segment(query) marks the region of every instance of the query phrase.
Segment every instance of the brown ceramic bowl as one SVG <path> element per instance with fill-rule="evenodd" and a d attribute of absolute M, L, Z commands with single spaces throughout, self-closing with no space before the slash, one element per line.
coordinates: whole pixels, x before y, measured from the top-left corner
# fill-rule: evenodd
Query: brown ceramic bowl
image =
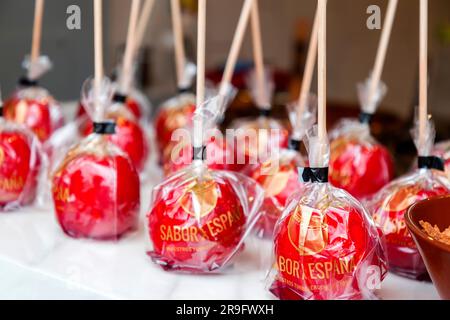
<path fill-rule="evenodd" d="M 407 226 L 417 246 L 424 261 L 431 278 L 439 294 L 442 299 L 450 300 L 450 246 L 436 240 L 428 236 L 421 226 L 420 221 L 429 222 L 432 226 L 436 225 L 443 231 L 450 226 L 450 196 L 446 196 L 429 199 L 419 202 L 409 208 L 405 216 Z"/>

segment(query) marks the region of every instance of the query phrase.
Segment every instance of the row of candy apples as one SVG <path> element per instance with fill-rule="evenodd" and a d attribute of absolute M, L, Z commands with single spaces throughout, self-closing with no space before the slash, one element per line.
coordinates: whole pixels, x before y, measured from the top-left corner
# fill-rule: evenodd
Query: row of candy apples
<path fill-rule="evenodd" d="M 234 126 L 243 137 L 233 136 L 232 141 L 208 136 L 208 132 L 216 126 L 232 97 L 217 96 L 195 107 L 194 95 L 184 92 L 163 104 L 155 121 L 155 127 L 159 153 L 167 178 L 154 188 L 147 223 L 152 248 L 148 252 L 149 256 L 165 269 L 204 273 L 224 270 L 243 249 L 244 240 L 253 230 L 262 237 L 273 238 L 275 262 L 270 278 L 270 290 L 279 298 L 326 299 L 354 299 L 370 296 L 369 278 L 378 270 L 378 280 L 382 281 L 386 272 L 386 252 L 390 270 L 411 277 L 420 278 L 427 272 L 405 226 L 403 215 L 410 204 L 427 197 L 449 194 L 450 186 L 441 160 L 433 156 L 434 130 L 431 120 L 426 123 L 426 141 L 418 144 L 418 168 L 408 175 L 393 181 L 392 159 L 386 149 L 376 142 L 370 134 L 370 119 L 385 92 L 380 84 L 376 101 L 367 99 L 368 83 L 360 87 L 362 114 L 359 120 L 346 120 L 330 133 L 331 147 L 315 135 L 315 100 L 310 98 L 301 114 L 296 103 L 290 113 L 292 134 L 278 121 L 270 117 L 270 104 L 260 100 L 261 85 L 250 85 L 255 104 L 261 109 L 261 116 L 254 119 L 239 121 Z M 86 82 L 83 86 L 81 104 L 77 120 L 64 126 L 61 109 L 47 91 L 38 86 L 37 81 L 50 64 L 45 57 L 28 62 L 28 73 L 18 89 L 2 108 L 0 201 L 4 210 L 12 210 L 31 203 L 43 187 L 39 183 L 40 177 L 49 184 L 58 222 L 66 234 L 75 238 L 117 239 L 137 227 L 140 205 L 140 172 L 145 173 L 149 151 L 146 133 L 148 108 L 137 89 L 129 89 L 126 94 L 106 79 Z M 173 143 L 172 138 L 177 129 L 194 127 L 192 142 Z M 309 154 L 308 161 L 300 152 L 300 141 L 304 138 Z M 241 143 L 249 136 L 257 136 L 257 144 Z M 244 159 L 243 163 L 227 162 L 231 159 Z M 269 92 L 272 87 L 268 81 L 263 90 Z M 272 149 L 268 158 L 262 150 Z M 256 155 L 257 163 L 251 164 Z"/>
<path fill-rule="evenodd" d="M 335 297 L 357 285 L 344 275 L 354 273 L 349 264 L 356 266 L 361 260 L 375 257 L 377 253 L 368 254 L 370 233 L 364 223 L 365 209 L 347 193 L 329 192 L 329 199 L 320 199 L 320 205 L 311 206 L 306 196 L 303 210 L 310 207 L 324 212 L 309 212 L 307 231 L 300 230 L 303 215 L 298 208 L 289 208 L 296 212 L 287 219 L 280 219 L 293 194 L 304 193 L 312 197 L 297 168 L 304 167 L 308 162 L 300 152 L 299 141 L 315 123 L 314 98 L 310 100 L 301 120 L 296 122 L 295 109 L 289 108 L 293 129 L 290 137 L 287 129 L 264 110 L 256 119 L 239 120 L 234 126 L 245 136 L 247 130 L 257 130 L 259 139 L 256 147 L 243 143 L 231 143 L 219 137 L 206 137 L 206 162 L 211 171 L 199 180 L 194 170 L 192 145 L 185 141 L 179 149 L 185 161 L 173 162 L 174 145 L 170 138 L 176 129 L 190 126 L 196 115 L 203 118 L 205 129 L 210 129 L 220 117 L 224 102 L 213 99 L 195 113 L 195 95 L 184 92 L 162 105 L 155 121 L 158 150 L 168 179 L 155 188 L 148 223 L 153 248 L 148 254 L 166 269 L 198 271 L 216 271 L 222 269 L 243 244 L 244 237 L 252 227 L 262 237 L 276 238 L 279 274 L 272 289 L 279 297 L 291 297 L 299 292 L 310 292 L 318 297 Z M 48 157 L 50 162 L 53 198 L 59 223 L 68 236 L 100 239 L 116 239 L 136 227 L 140 203 L 139 171 L 144 169 L 149 150 L 145 129 L 148 104 L 136 88 L 128 97 L 114 92 L 114 86 L 106 81 L 103 85 L 104 103 L 108 105 L 105 119 L 116 125 L 106 126 L 104 121 L 89 121 L 96 118 L 90 82 L 86 83 L 76 122 L 78 135 L 87 137 L 62 152 L 68 156 L 60 156 L 60 136 L 67 135 L 59 105 L 35 80 L 23 79 L 17 91 L 4 104 L 0 138 L 1 162 L 0 198 L 3 210 L 11 210 L 31 203 L 36 196 L 40 174 Z M 430 157 L 434 134 L 430 121 L 428 149 L 420 153 L 418 170 L 391 182 L 393 175 L 391 155 L 370 134 L 367 114 L 358 120 L 346 119 L 330 133 L 331 147 L 329 182 L 364 202 L 386 237 L 389 266 L 392 270 L 409 277 L 422 278 L 426 270 L 403 221 L 403 216 L 410 205 L 428 197 L 447 194 L 450 189 L 447 177 L 437 171 L 445 169 L 436 158 Z M 324 283 L 331 284 L 333 279 L 341 283 L 341 290 L 310 289 Z M 316 271 L 304 270 L 297 263 L 302 260 L 315 262 Z M 268 159 L 260 158 L 258 153 L 270 146 L 276 149 Z M 447 157 L 446 170 L 449 164 L 447 144 L 435 149 Z M 329 180 L 323 172 L 310 173 L 323 183 Z M 244 163 L 226 163 L 230 152 L 235 160 L 244 156 Z M 289 283 L 303 283 L 308 289 L 292 288 Z M 83 104 L 93 111 L 86 117 Z M 248 163 L 256 152 L 257 164 Z M 257 187 L 255 182 L 263 189 L 263 200 Z M 276 129 L 278 135 L 270 135 L 270 129 Z M 241 172 L 229 176 L 226 171 Z M 318 261 L 325 263 L 321 271 Z M 346 220 L 342 231 L 341 220 Z"/>

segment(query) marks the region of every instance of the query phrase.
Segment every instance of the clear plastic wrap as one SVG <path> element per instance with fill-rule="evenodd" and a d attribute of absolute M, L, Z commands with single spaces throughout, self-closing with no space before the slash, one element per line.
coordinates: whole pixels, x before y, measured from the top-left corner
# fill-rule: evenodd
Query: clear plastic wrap
<path fill-rule="evenodd" d="M 265 74 L 266 76 L 264 89 L 266 94 L 261 94 L 256 83 L 256 76 L 254 71 L 250 73 L 247 82 L 254 101 L 260 111 L 260 115 L 256 118 L 238 119 L 231 124 L 231 128 L 235 130 L 235 153 L 236 161 L 243 169 L 246 165 L 253 164 L 257 164 L 259 157 L 264 158 L 267 154 L 269 149 L 273 149 L 273 153 L 288 147 L 289 133 L 282 123 L 276 119 L 270 117 L 271 106 L 271 102 L 274 89 L 274 85 L 271 73 L 266 70 Z"/>
<path fill-rule="evenodd" d="M 299 169 L 299 175 L 305 183 L 300 191 L 292 196 L 276 225 L 274 233 L 274 257 L 273 266 L 268 276 L 269 291 L 282 300 L 334 300 L 375 298 L 374 292 L 386 275 L 383 239 L 373 220 L 361 203 L 345 191 L 334 187 L 327 180 L 328 152 L 328 143 L 320 143 L 315 136 L 309 143 L 310 168 Z"/>
<path fill-rule="evenodd" d="M 250 165 L 243 169 L 242 173 L 257 181 L 263 188 L 265 192 L 264 202 L 260 210 L 261 214 L 260 218 L 255 229 L 257 234 L 262 237 L 268 238 L 272 237 L 274 228 L 276 223 L 284 209 L 288 198 L 294 193 L 300 191 L 301 187 L 298 175 L 298 167 L 305 167 L 306 161 L 300 152 L 301 142 L 307 131 L 311 129 L 315 122 L 316 106 L 317 102 L 315 96 L 310 95 L 300 119 L 298 115 L 298 102 L 287 105 L 288 112 L 292 127 L 292 133 L 288 148 L 284 149 L 261 162 L 255 165 Z"/>
<path fill-rule="evenodd" d="M 370 132 L 370 120 L 376 109 L 387 91 L 386 86 L 381 82 L 375 96 L 370 102 L 368 96 L 369 80 L 358 85 L 358 90 L 361 109 L 360 119 L 344 119 L 330 132 L 331 146 L 330 171 L 330 181 L 334 186 L 344 189 L 360 200 L 373 195 L 393 179 L 394 171 L 393 160 L 388 150 L 374 139 Z"/>
<path fill-rule="evenodd" d="M 65 158 L 57 168 L 53 175 L 52 184 L 53 198 L 57 219 L 64 232 L 71 237 L 80 238 L 88 238 L 104 240 L 111 239 L 118 239 L 127 232 L 134 230 L 137 226 L 140 204 L 140 189 L 139 176 L 130 158 L 121 150 L 109 141 L 108 135 L 113 134 L 115 129 L 115 123 L 106 120 L 105 108 L 111 103 L 112 89 L 108 80 L 104 78 L 99 91 L 93 89 L 91 81 L 87 81 L 83 88 L 83 102 L 90 117 L 94 123 L 94 132 L 70 149 Z"/>
<path fill-rule="evenodd" d="M 40 174 L 43 170 L 42 160 L 43 158 L 42 147 L 37 137 L 25 126 L 4 119 L 2 115 L 0 114 L 0 211 L 11 211 L 30 204 L 34 201 L 36 196 L 40 178 Z M 0 113 L 4 111 L 0 106 Z"/>
<path fill-rule="evenodd" d="M 51 68 L 51 63 L 47 56 L 42 56 L 36 61 L 31 63 L 27 58 L 24 63 L 24 68 L 28 71 L 27 76 L 20 80 L 19 86 L 9 99 L 6 100 L 4 106 L 4 117 L 9 120 L 25 125 L 35 133 L 41 142 L 47 141 L 54 132 L 64 124 L 64 120 L 60 105 L 50 94 L 47 90 L 39 86 L 37 81 L 41 76 Z"/>
<path fill-rule="evenodd" d="M 244 241 L 259 217 L 259 208 L 262 202 L 263 191 L 254 180 L 240 174 L 209 169 L 205 160 L 206 155 L 207 131 L 212 128 L 220 115 L 216 99 L 212 99 L 196 110 L 194 118 L 193 151 L 194 160 L 189 167 L 175 174 L 153 189 L 152 203 L 148 216 L 147 224 L 151 242 L 151 247 L 148 253 L 152 260 L 166 270 L 199 273 L 221 272 L 232 262 L 235 255 L 243 249 Z"/>
<path fill-rule="evenodd" d="M 418 123 L 413 131 L 413 135 L 419 154 L 419 164 L 417 169 L 410 173 L 393 181 L 377 193 L 373 198 L 368 201 L 368 207 L 376 222 L 384 232 L 386 239 L 389 270 L 406 277 L 420 280 L 428 279 L 427 271 L 419 252 L 406 226 L 404 216 L 408 208 L 416 202 L 435 196 L 445 195 L 450 193 L 450 183 L 444 173 L 434 168 L 442 166 L 442 162 L 431 155 L 435 134 L 433 124 L 430 119 L 427 124 L 426 135 L 427 138 L 421 146 L 418 135 Z"/>

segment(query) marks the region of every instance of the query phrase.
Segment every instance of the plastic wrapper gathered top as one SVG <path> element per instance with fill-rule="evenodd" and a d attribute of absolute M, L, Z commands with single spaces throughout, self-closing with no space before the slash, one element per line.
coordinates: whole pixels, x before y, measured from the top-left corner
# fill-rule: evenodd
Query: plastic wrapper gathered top
<path fill-rule="evenodd" d="M 42 148 L 38 139 L 28 128 L 23 125 L 3 119 L 3 107 L 0 105 L 0 211 L 10 211 L 32 203 L 36 196 L 40 173 L 42 166 Z"/>
<path fill-rule="evenodd" d="M 265 72 L 266 77 L 264 89 L 266 93 L 262 94 L 257 83 L 255 72 L 251 72 L 247 80 L 249 88 L 255 103 L 260 112 L 260 116 L 256 118 L 242 119 L 236 120 L 231 124 L 231 128 L 235 130 L 235 156 L 237 164 L 241 165 L 241 169 L 250 164 L 257 164 L 260 158 L 266 158 L 267 154 L 274 153 L 283 148 L 288 148 L 289 133 L 282 123 L 270 116 L 271 108 L 270 102 L 272 98 L 274 87 L 270 72 Z M 266 96 L 267 99 L 261 98 Z"/>
<path fill-rule="evenodd" d="M 328 151 L 317 157 L 316 149 L 328 150 L 328 144 L 319 142 L 315 136 L 309 143 L 309 151 L 311 168 L 299 169 L 299 175 L 304 185 L 299 192 L 292 196 L 276 225 L 274 233 L 274 263 L 268 278 L 270 291 L 281 300 L 330 300 L 374 298 L 373 291 L 385 277 L 386 267 L 383 242 L 380 232 L 366 210 L 358 201 L 345 191 L 334 187 L 327 181 Z"/>
<path fill-rule="evenodd" d="M 47 141 L 55 130 L 61 127 L 64 123 L 64 121 L 60 106 L 47 90 L 39 86 L 37 82 L 40 76 L 51 68 L 51 63 L 47 57 L 43 56 L 34 62 L 25 61 L 24 66 L 28 71 L 28 75 L 20 80 L 19 87 L 8 100 L 4 103 L 4 117 L 9 120 L 25 125 L 35 133 L 41 142 Z"/>
<path fill-rule="evenodd" d="M 381 83 L 376 93 L 375 98 L 369 101 L 368 94 L 369 81 L 358 85 L 359 96 L 362 112 L 359 120 L 355 119 L 344 119 L 330 132 L 331 146 L 330 171 L 330 182 L 337 187 L 346 190 L 358 199 L 363 199 L 371 196 L 392 180 L 394 173 L 393 161 L 387 149 L 376 141 L 372 136 L 370 132 L 370 120 L 386 91 L 385 85 Z"/>
<path fill-rule="evenodd" d="M 109 81 L 104 79 L 98 91 L 91 87 L 91 81 L 87 81 L 83 88 L 83 102 L 94 124 L 94 132 L 70 149 L 66 157 L 58 167 L 53 175 L 52 192 L 57 219 L 64 232 L 70 236 L 77 238 L 110 239 L 117 239 L 127 232 L 135 229 L 137 225 L 140 205 L 140 187 L 138 174 L 130 158 L 109 140 L 108 135 L 114 133 L 115 123 L 106 120 L 105 109 L 110 103 L 112 92 Z"/>
<path fill-rule="evenodd" d="M 175 174 L 153 189 L 152 202 L 147 224 L 151 242 L 151 248 L 148 252 L 149 256 L 166 270 L 199 273 L 219 272 L 231 263 L 236 254 L 244 248 L 244 240 L 259 217 L 258 210 L 262 201 L 262 190 L 254 181 L 241 174 L 209 169 L 205 160 L 206 132 L 215 125 L 215 122 L 220 115 L 217 98 L 213 98 L 195 112 L 194 122 L 199 121 L 203 125 L 194 125 L 193 149 L 194 161 L 189 167 Z"/>
<path fill-rule="evenodd" d="M 298 167 L 305 167 L 306 161 L 300 152 L 301 142 L 305 134 L 313 125 L 315 121 L 316 97 L 310 96 L 305 110 L 299 120 L 298 113 L 298 103 L 292 103 L 287 106 L 289 116 L 293 130 L 288 147 L 273 155 L 269 158 L 256 165 L 250 165 L 244 168 L 242 172 L 256 181 L 262 186 L 265 192 L 264 202 L 260 210 L 261 214 L 260 218 L 257 224 L 256 231 L 259 236 L 266 237 L 271 237 L 276 223 L 284 209 L 288 198 L 294 193 L 300 191 L 301 187 L 298 175 Z"/>
<path fill-rule="evenodd" d="M 438 158 L 431 156 L 435 134 L 433 124 L 430 120 L 427 124 L 426 142 L 422 144 L 419 141 L 417 125 L 413 132 L 413 136 L 419 153 L 418 168 L 412 172 L 391 182 L 376 194 L 373 198 L 368 201 L 368 206 L 376 222 L 382 229 L 386 237 L 388 259 L 389 263 L 389 269 L 394 272 L 407 277 L 420 280 L 428 279 L 427 271 L 419 252 L 406 226 L 404 216 L 408 208 L 416 202 L 435 196 L 445 195 L 450 193 L 450 183 L 443 172 L 443 162 Z"/>

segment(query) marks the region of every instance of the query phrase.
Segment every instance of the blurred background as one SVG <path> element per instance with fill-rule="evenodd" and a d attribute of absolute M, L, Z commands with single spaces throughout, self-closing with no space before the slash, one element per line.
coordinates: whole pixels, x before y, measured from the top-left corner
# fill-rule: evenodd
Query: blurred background
<path fill-rule="evenodd" d="M 358 114 L 356 83 L 365 79 L 372 68 L 381 30 L 369 30 L 365 24 L 369 15 L 366 11 L 370 5 L 378 5 L 381 9 L 383 19 L 388 0 L 330 0 L 328 10 L 328 97 L 330 109 L 330 125 L 339 117 Z M 409 134 L 417 98 L 418 68 L 418 58 L 419 0 L 400 0 L 383 76 L 389 90 L 374 124 L 374 131 L 377 137 L 400 154 L 414 151 Z M 58 99 L 65 101 L 78 99 L 82 82 L 93 73 L 93 24 L 91 0 L 46 0 L 42 49 L 54 61 L 54 69 L 45 76 L 42 82 Z M 301 76 L 316 5 L 316 0 L 259 0 L 261 13 L 265 60 L 275 71 L 277 90 L 274 104 L 280 117 L 284 117 L 282 105 L 295 98 L 301 85 Z M 175 76 L 169 0 L 156 0 L 139 63 L 139 82 L 156 106 L 159 102 L 175 93 Z M 436 121 L 439 139 L 449 139 L 450 132 L 450 0 L 430 0 L 430 109 Z M 30 51 L 34 0 L 1 0 L 0 5 L 0 36 L 2 40 L 0 81 L 4 95 L 12 91 L 18 78 L 22 74 L 21 63 L 25 54 Z M 220 79 L 221 69 L 226 59 L 242 5 L 244 0 L 208 0 L 207 25 L 207 64 L 209 78 L 213 81 Z M 106 66 L 110 73 L 121 57 L 126 37 L 130 0 L 104 0 L 104 9 Z M 196 18 L 196 0 L 182 0 L 184 11 L 185 41 L 189 58 L 195 62 Z M 242 77 L 252 65 L 251 39 L 248 31 L 244 45 L 235 82 L 244 91 Z M 66 26 L 67 6 L 77 4 L 81 9 L 81 30 L 68 30 Z M 250 100 L 245 95 L 240 95 L 228 113 L 231 118 L 252 112 Z"/>

